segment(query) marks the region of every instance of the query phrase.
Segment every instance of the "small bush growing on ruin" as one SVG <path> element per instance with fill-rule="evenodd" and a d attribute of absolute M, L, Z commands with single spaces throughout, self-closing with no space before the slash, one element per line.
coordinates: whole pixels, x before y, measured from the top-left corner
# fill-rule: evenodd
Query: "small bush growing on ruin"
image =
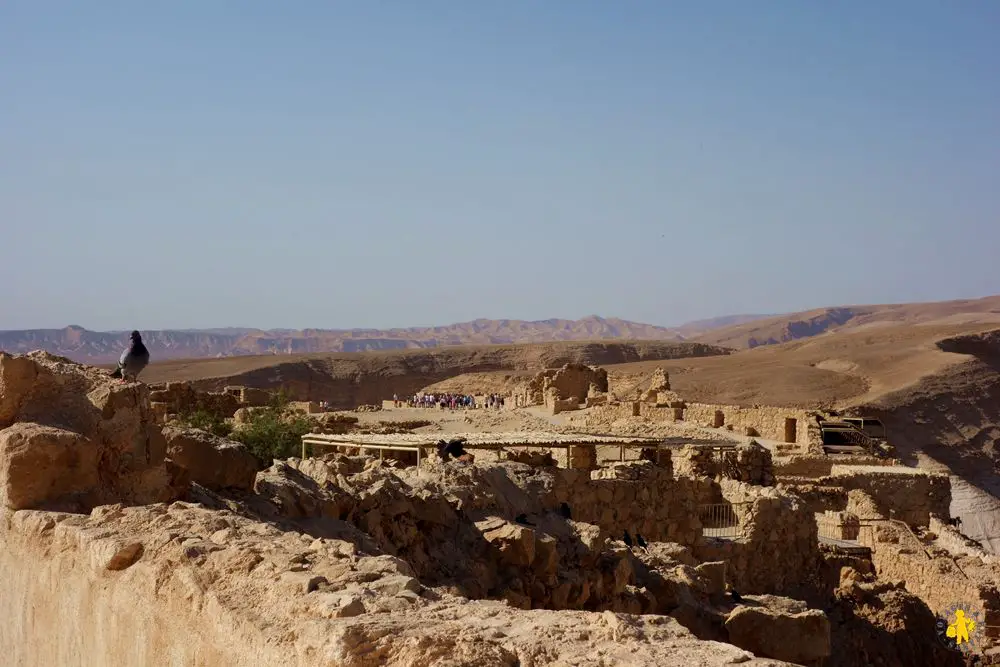
<path fill-rule="evenodd" d="M 229 437 L 232 431 L 232 425 L 217 414 L 201 409 L 191 412 L 179 415 L 177 420 L 187 427 L 196 428 L 220 437 Z"/>
<path fill-rule="evenodd" d="M 287 415 L 278 407 L 270 406 L 252 414 L 248 422 L 232 432 L 231 438 L 241 443 L 265 465 L 269 465 L 273 459 L 285 459 L 300 454 L 302 436 L 312 431 L 315 423 L 303 415 Z"/>
<path fill-rule="evenodd" d="M 254 410 L 248 414 L 246 422 L 237 428 L 216 414 L 203 410 L 198 410 L 178 416 L 178 420 L 186 426 L 198 429 L 242 443 L 266 468 L 273 459 L 284 459 L 297 455 L 300 451 L 302 436 L 312 431 L 315 423 L 302 413 L 288 410 L 290 398 L 283 388 L 274 394 L 268 406 Z"/>

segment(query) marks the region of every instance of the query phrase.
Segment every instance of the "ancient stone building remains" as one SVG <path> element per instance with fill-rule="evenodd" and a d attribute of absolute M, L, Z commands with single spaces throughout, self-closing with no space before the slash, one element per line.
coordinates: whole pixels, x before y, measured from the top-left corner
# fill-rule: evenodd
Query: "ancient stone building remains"
<path fill-rule="evenodd" d="M 267 405 L 271 398 L 271 392 L 254 388 L 238 386 L 228 386 L 221 392 L 206 392 L 195 389 L 191 384 L 184 382 L 170 382 L 149 386 L 150 394 L 151 408 L 159 423 L 165 422 L 168 416 L 203 411 L 222 419 L 231 418 L 240 407 L 256 407 Z"/>
<path fill-rule="evenodd" d="M 696 403 L 681 400 L 672 392 L 658 392 L 663 402 L 629 401 L 596 408 L 587 423 L 610 422 L 629 417 L 641 417 L 658 422 L 689 422 L 711 428 L 724 428 L 738 434 L 797 446 L 795 450 L 822 452 L 822 442 L 818 422 L 821 413 L 801 409 L 764 406 L 743 406 Z"/>
<path fill-rule="evenodd" d="M 579 409 L 581 404 L 596 405 L 606 400 L 605 396 L 608 390 L 608 377 L 606 369 L 580 364 L 566 364 L 560 368 L 541 371 L 530 380 L 526 389 L 515 397 L 514 405 L 543 405 L 554 414 L 564 411 Z"/>
<path fill-rule="evenodd" d="M 711 478 L 722 477 L 761 486 L 770 486 L 775 484 L 771 451 L 754 441 L 749 443 L 731 446 L 706 446 L 688 445 L 682 448 L 671 457 L 678 476 L 705 476 Z"/>
<path fill-rule="evenodd" d="M 830 584 L 819 536 L 827 532 L 868 544 L 880 579 L 900 582 L 935 609 L 957 602 L 984 615 L 986 627 L 1000 626 L 1000 602 L 986 557 L 948 525 L 948 477 L 883 466 L 821 464 L 804 457 L 783 468 L 758 444 L 738 446 L 732 456 L 707 457 L 692 447 L 669 457 L 677 469 L 643 460 L 593 470 L 505 463 L 464 466 L 429 460 L 420 468 L 397 468 L 363 457 L 288 459 L 259 472 L 234 443 L 154 425 L 146 386 L 112 384 L 105 374 L 40 353 L 17 358 L 0 354 L 0 501 L 8 515 L 1 528 L 0 573 L 8 584 L 3 613 L 12 620 L 5 637 L 12 664 L 60 664 L 83 655 L 96 664 L 152 665 L 163 654 L 185 664 L 284 664 L 294 655 L 331 655 L 347 646 L 387 642 L 396 664 L 424 664 L 443 638 L 464 664 L 511 664 L 514 656 L 537 655 L 539 638 L 556 636 L 562 644 L 596 631 L 591 615 L 513 614 L 513 608 L 603 611 L 612 649 L 630 641 L 643 614 L 673 614 L 657 620 L 666 628 L 683 615 L 703 613 L 710 598 L 723 599 L 724 581 L 745 594 L 763 593 L 830 600 Z M 778 636 L 775 646 L 753 649 L 802 664 L 831 656 L 830 623 L 819 609 L 776 614 L 765 600 L 713 618 L 724 638 L 744 646 Z M 202 399 L 176 387 L 163 388 L 164 404 L 229 409 L 226 399 Z M 723 507 L 735 521 L 734 536 L 713 536 L 701 513 L 706 504 Z M 247 513 L 224 511 L 233 499 L 206 490 L 236 489 L 270 520 L 252 521 Z M 522 633 L 523 652 L 492 644 L 497 626 Z M 959 557 L 933 549 L 923 526 L 965 553 Z M 625 529 L 650 541 L 650 549 L 626 549 L 619 541 Z M 440 600 L 423 600 L 424 586 L 447 586 L 451 612 Z M 689 640 L 685 634 L 652 636 L 648 645 L 674 647 Z M 302 529 L 325 517 L 338 533 L 319 537 Z M 812 637 L 810 652 L 777 654 L 791 644 L 802 646 L 802 633 Z M 631 664 L 628 644 L 617 654 L 600 654 L 615 664 Z M 750 656 L 726 653 L 717 662 L 757 664 Z M 179 482 L 178 468 L 199 481 L 200 490 Z M 115 628 L 92 619 L 121 618 Z M 489 603 L 481 598 L 506 599 L 510 606 Z M 909 664 L 878 659 L 869 664 Z M 765 487 L 778 471 L 779 485 Z M 650 659 L 633 664 L 670 664 Z M 578 654 L 564 661 L 584 664 Z"/>
<path fill-rule="evenodd" d="M 260 407 L 268 405 L 274 396 L 271 391 L 254 387 L 238 386 L 225 386 L 222 392 L 235 396 L 242 407 Z"/>

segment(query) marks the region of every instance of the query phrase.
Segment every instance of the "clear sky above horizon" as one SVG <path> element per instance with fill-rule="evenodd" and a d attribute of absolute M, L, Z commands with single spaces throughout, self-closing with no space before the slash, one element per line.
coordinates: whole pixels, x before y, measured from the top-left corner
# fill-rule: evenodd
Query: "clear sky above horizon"
<path fill-rule="evenodd" d="M 577 318 L 594 313 L 663 325 L 733 313 L 778 313 L 831 305 L 939 300 L 1000 294 L 1000 85 L 1000 4 L 991 0 L 772 1 L 468 2 L 438 0 L 365 2 L 176 0 L 168 3 L 6 1 L 0 10 L 0 330 L 74 325 L 103 330 L 245 326 L 266 328 L 423 326 L 486 318 Z"/>

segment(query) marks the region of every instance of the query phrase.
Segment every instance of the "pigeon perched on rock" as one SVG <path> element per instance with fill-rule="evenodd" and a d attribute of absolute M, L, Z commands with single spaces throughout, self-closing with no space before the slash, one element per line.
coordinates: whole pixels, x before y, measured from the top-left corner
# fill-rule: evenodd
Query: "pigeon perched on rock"
<path fill-rule="evenodd" d="M 130 337 L 130 344 L 120 357 L 117 368 L 110 377 L 119 378 L 122 382 L 126 382 L 130 379 L 136 380 L 139 374 L 148 364 L 150 360 L 150 353 L 143 343 L 139 331 L 132 331 Z"/>
<path fill-rule="evenodd" d="M 643 537 L 640 533 L 636 533 L 636 541 L 639 547 L 644 549 L 647 547 L 647 543 Z"/>
<path fill-rule="evenodd" d="M 633 541 L 631 536 L 628 530 L 626 528 L 623 535 L 623 540 L 627 547 L 631 548 L 633 545 Z"/>

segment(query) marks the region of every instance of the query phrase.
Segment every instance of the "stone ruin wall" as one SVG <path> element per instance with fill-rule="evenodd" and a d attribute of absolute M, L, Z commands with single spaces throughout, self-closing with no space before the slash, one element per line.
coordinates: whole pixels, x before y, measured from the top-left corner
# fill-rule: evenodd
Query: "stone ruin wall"
<path fill-rule="evenodd" d="M 806 599 L 815 597 L 822 587 L 816 520 L 809 507 L 794 496 L 786 494 L 775 488 L 759 487 L 724 478 L 719 487 L 725 502 L 733 505 L 743 537 L 738 540 L 705 538 L 694 550 L 695 556 L 704 561 L 727 561 L 727 577 L 735 589 L 747 593 L 779 593 Z"/>
<path fill-rule="evenodd" d="M 169 416 L 200 411 L 204 411 L 221 419 L 232 418 L 240 407 L 257 407 L 268 404 L 271 398 L 271 392 L 254 388 L 229 386 L 219 392 L 206 392 L 195 389 L 192 384 L 185 382 L 170 382 L 162 384 L 148 386 L 150 390 L 149 397 L 151 410 L 160 424 L 164 423 Z"/>
<path fill-rule="evenodd" d="M 951 494 L 950 481 L 947 475 L 907 468 L 894 468 L 887 466 L 876 466 L 874 472 L 868 467 L 841 466 L 833 465 L 834 474 L 813 479 L 801 478 L 778 478 L 778 487 L 796 495 L 814 514 L 850 512 L 858 515 L 862 520 L 888 518 L 892 509 L 892 517 L 914 528 L 930 526 L 937 519 L 948 520 Z M 855 505 L 857 492 L 863 492 L 869 503 L 860 508 Z"/>
<path fill-rule="evenodd" d="M 815 412 L 786 408 L 763 406 L 746 407 L 731 405 L 692 403 L 685 403 L 682 420 L 712 427 L 730 429 L 739 434 L 780 442 L 794 443 L 806 448 L 820 445 L 821 441 Z M 788 420 L 794 420 L 794 428 L 790 427 L 792 423 Z"/>
<path fill-rule="evenodd" d="M 540 500 L 546 505 L 570 504 L 573 520 L 594 524 L 614 539 L 620 539 L 625 529 L 633 535 L 640 533 L 649 541 L 669 541 L 691 548 L 698 559 L 704 562 L 727 560 L 727 581 L 742 592 L 815 596 L 823 585 L 820 579 L 817 525 L 813 512 L 804 502 L 775 488 L 762 487 L 724 478 L 718 481 L 705 477 L 673 476 L 669 468 L 646 462 L 628 462 L 593 471 L 565 469 L 550 469 L 556 478 L 551 493 L 544 493 Z M 732 503 L 743 540 L 704 538 L 698 507 L 710 503 Z"/>
<path fill-rule="evenodd" d="M 649 541 L 668 541 L 691 547 L 700 540 L 702 529 L 697 510 L 699 502 L 710 493 L 711 480 L 706 479 L 674 478 L 669 468 L 645 462 L 621 464 L 593 471 L 566 469 L 555 469 L 556 484 L 553 490 L 555 503 L 566 502 L 572 507 L 573 520 L 596 524 L 615 539 L 620 539 L 626 529 L 634 536 L 638 531 Z"/>
<path fill-rule="evenodd" d="M 774 463 L 774 474 L 779 480 L 784 479 L 807 478 L 816 479 L 830 475 L 834 465 L 865 466 L 898 466 L 902 463 L 896 459 L 881 458 L 870 455 L 838 455 L 835 459 L 823 454 L 808 454 L 783 457 Z"/>
<path fill-rule="evenodd" d="M 528 383 L 524 390 L 514 393 L 510 401 L 511 407 L 520 407 L 534 405 L 543 405 L 554 414 L 565 411 L 578 409 L 581 404 L 596 405 L 605 401 L 608 388 L 608 374 L 605 369 L 577 363 L 569 363 L 557 369 L 546 369 L 536 374 Z"/>
<path fill-rule="evenodd" d="M 816 480 L 819 485 L 838 487 L 848 492 L 855 490 L 863 491 L 871 497 L 879 513 L 883 516 L 900 520 L 911 526 L 929 527 L 932 515 L 946 519 L 950 517 L 951 491 L 950 479 L 946 474 L 929 472 L 912 468 L 902 468 L 834 465 L 830 476 Z"/>
<path fill-rule="evenodd" d="M 817 413 L 800 409 L 763 406 L 749 407 L 719 404 L 692 403 L 681 401 L 671 401 L 667 404 L 633 401 L 596 407 L 587 421 L 595 426 L 633 417 L 642 417 L 652 421 L 669 423 L 685 421 L 712 428 L 725 428 L 741 435 L 799 445 L 802 450 L 821 452 L 822 443 L 817 418 Z M 794 437 L 786 440 L 792 433 L 786 431 L 786 424 L 789 419 L 794 420 Z"/>
<path fill-rule="evenodd" d="M 729 450 L 718 452 L 709 447 L 686 445 L 672 456 L 672 461 L 678 475 L 682 476 L 715 478 L 722 477 L 760 486 L 771 486 L 774 482 L 772 455 L 768 449 L 753 441 L 746 445 L 741 445 Z"/>
<path fill-rule="evenodd" d="M 872 547 L 872 561 L 880 579 L 904 583 L 907 590 L 917 596 L 935 612 L 942 613 L 954 606 L 960 606 L 968 613 L 976 613 L 984 622 L 988 635 L 995 637 L 1000 634 L 1000 596 L 994 585 L 971 580 L 954 560 L 948 556 L 929 557 L 922 551 L 894 542 L 881 542 L 877 536 L 875 542 L 865 541 L 866 545 Z"/>

